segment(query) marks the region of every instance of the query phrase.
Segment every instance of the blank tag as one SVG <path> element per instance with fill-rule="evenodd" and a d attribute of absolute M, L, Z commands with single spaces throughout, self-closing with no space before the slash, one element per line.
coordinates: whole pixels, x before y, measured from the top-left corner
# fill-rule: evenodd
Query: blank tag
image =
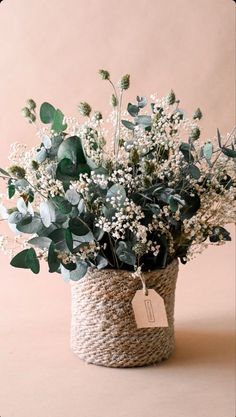
<path fill-rule="evenodd" d="M 132 305 L 135 317 L 137 328 L 160 327 L 168 327 L 168 323 L 164 301 L 162 297 L 153 289 L 148 289 L 148 295 L 145 295 L 142 289 L 136 292 L 134 297 L 132 301 Z"/>

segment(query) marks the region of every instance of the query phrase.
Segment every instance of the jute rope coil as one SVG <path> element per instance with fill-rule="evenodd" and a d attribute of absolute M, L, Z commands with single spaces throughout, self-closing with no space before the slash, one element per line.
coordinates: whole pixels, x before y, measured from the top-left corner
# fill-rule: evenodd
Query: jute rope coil
<path fill-rule="evenodd" d="M 89 363 L 111 367 L 132 367 L 153 364 L 169 357 L 174 348 L 174 311 L 175 289 L 178 272 L 178 261 L 174 260 L 167 268 L 143 273 L 147 288 L 155 289 L 164 300 L 169 326 L 161 328 L 145 328 L 137 329 L 131 302 L 137 290 L 143 288 L 140 279 L 134 277 L 129 271 L 108 269 L 102 270 L 91 270 L 80 281 L 71 283 L 72 297 L 71 347 L 75 354 Z"/>

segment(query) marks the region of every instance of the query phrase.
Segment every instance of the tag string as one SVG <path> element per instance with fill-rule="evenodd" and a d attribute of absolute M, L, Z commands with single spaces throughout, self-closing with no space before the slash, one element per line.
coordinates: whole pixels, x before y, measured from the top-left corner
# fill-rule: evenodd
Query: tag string
<path fill-rule="evenodd" d="M 149 295 L 148 294 L 148 290 L 146 285 L 145 278 L 144 279 L 143 274 L 140 274 L 140 278 L 143 286 L 143 291 L 145 296 Z"/>
<path fill-rule="evenodd" d="M 132 276 L 135 278 L 139 278 L 141 280 L 144 294 L 146 297 L 148 294 L 148 290 L 146 284 L 145 279 L 141 271 L 141 267 L 138 267 L 136 271 L 132 273 Z"/>

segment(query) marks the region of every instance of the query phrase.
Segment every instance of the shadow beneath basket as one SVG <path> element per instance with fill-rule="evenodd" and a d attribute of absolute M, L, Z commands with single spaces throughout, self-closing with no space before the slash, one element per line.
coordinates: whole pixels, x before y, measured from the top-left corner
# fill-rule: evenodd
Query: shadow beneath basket
<path fill-rule="evenodd" d="M 235 339 L 234 332 L 229 330 L 208 330 L 194 329 L 192 325 L 192 328 L 187 328 L 176 329 L 176 347 L 174 352 L 170 358 L 162 363 L 163 366 L 192 366 L 205 364 L 221 367 L 232 366 L 234 361 L 235 343 Z"/>

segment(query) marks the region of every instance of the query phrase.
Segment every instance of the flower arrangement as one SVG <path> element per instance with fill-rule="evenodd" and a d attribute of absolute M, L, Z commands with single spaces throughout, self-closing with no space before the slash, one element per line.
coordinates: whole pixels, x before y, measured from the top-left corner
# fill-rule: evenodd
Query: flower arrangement
<path fill-rule="evenodd" d="M 163 98 L 151 95 L 151 110 L 146 112 L 147 98 L 138 96 L 134 104 L 129 103 L 126 111 L 122 111 L 122 98 L 130 83 L 130 75 L 123 76 L 116 87 L 113 83 L 107 70 L 99 70 L 100 77 L 110 83 L 113 90 L 111 97 L 112 112 L 105 121 L 99 111 L 93 112 L 89 103 L 81 102 L 78 109 L 82 120 L 65 117 L 63 113 L 47 102 L 42 104 L 38 115 L 34 100 L 28 100 L 26 107 L 22 109 L 23 116 L 36 127 L 40 143 L 38 147 L 29 150 L 21 144 L 13 144 L 10 158 L 11 166 L 0 170 L 0 177 L 7 182 L 7 195 L 2 194 L 2 200 L 15 200 L 13 206 L 7 208 L 1 202 L 1 215 L 17 235 L 11 243 L 6 236 L 0 236 L 0 243 L 3 250 L 11 256 L 11 266 L 29 269 L 35 273 L 39 272 L 41 259 L 47 260 L 49 272 L 61 273 L 65 280 L 78 280 L 86 274 L 88 268 L 103 268 L 126 269 L 134 272 L 165 268 L 175 257 L 185 263 L 210 244 L 222 244 L 231 239 L 225 225 L 235 220 L 236 179 L 235 170 L 236 155 L 235 144 L 235 129 L 223 139 L 218 129 L 215 140 L 200 141 L 199 123 L 203 112 L 198 108 L 191 119 L 185 116 L 173 91 Z"/>

